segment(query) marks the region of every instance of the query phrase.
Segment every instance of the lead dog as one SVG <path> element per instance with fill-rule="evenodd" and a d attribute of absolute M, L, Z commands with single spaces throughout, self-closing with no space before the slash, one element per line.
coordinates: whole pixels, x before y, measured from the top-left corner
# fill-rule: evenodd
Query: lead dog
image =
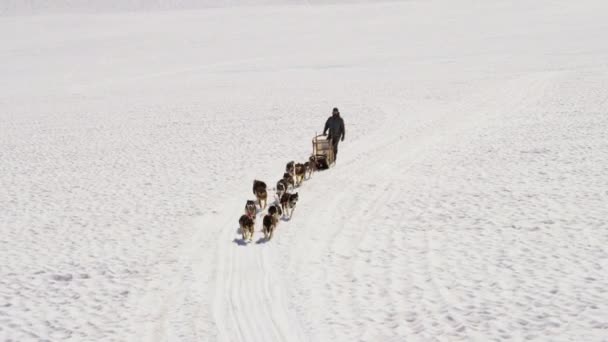
<path fill-rule="evenodd" d="M 268 214 L 264 216 L 263 221 L 263 231 L 265 240 L 269 240 L 272 238 L 274 231 L 277 227 L 279 222 L 279 218 L 282 214 L 282 208 L 278 205 L 271 205 L 268 210 Z"/>
<path fill-rule="evenodd" d="M 268 214 L 264 216 L 263 221 L 263 230 L 264 238 L 267 240 L 271 240 L 273 236 L 274 231 L 278 222 L 278 219 L 274 216 L 270 214 Z"/>
<path fill-rule="evenodd" d="M 254 220 L 250 217 L 245 214 L 241 216 L 239 220 L 239 224 L 243 238 L 244 241 L 252 241 L 253 237 L 254 229 Z"/>

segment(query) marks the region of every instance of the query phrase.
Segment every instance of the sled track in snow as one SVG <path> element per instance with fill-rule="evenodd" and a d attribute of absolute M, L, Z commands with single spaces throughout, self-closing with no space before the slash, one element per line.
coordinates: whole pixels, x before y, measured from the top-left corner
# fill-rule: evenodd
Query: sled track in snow
<path fill-rule="evenodd" d="M 272 241 L 259 243 L 261 232 L 261 214 L 257 215 L 254 242 L 244 246 L 237 242 L 236 226 L 234 217 L 217 223 L 223 228 L 218 236 L 217 254 L 214 261 L 217 265 L 214 276 L 215 282 L 215 293 L 213 307 L 213 314 L 217 327 L 218 341 L 297 341 L 308 340 L 302 333 L 293 313 L 287 307 L 286 292 L 276 260 L 282 257 L 273 245 L 286 234 L 296 220 L 305 220 L 305 215 L 294 216 L 293 220 L 280 222 L 275 237 Z M 372 144 L 370 149 L 360 152 L 368 157 L 383 147 L 381 142 L 380 147 Z M 341 162 L 347 170 L 349 165 L 356 164 L 360 159 L 345 159 Z M 304 200 L 313 195 L 303 187 L 300 191 Z M 346 183 L 356 185 L 355 174 L 351 173 Z M 336 205 L 340 202 L 339 196 L 330 202 Z M 379 137 L 374 134 L 367 139 L 372 142 L 375 137 Z M 293 244 L 296 249 L 298 241 L 293 240 Z M 316 182 L 314 177 L 307 182 Z M 333 173 L 331 168 L 327 173 Z"/>
<path fill-rule="evenodd" d="M 452 132 L 467 122 L 458 123 L 449 117 L 449 110 L 439 110 L 415 122 L 403 118 L 397 110 L 378 110 L 384 123 L 363 138 L 352 142 L 341 155 L 335 167 L 312 178 L 300 190 L 301 198 L 293 220 L 280 222 L 274 240 L 264 243 L 256 243 L 261 236 L 261 213 L 257 217 L 254 241 L 245 246 L 239 243 L 237 217 L 242 210 L 241 201 L 222 206 L 226 211 L 205 218 L 206 233 L 215 232 L 217 239 L 207 239 L 211 245 L 206 248 L 199 246 L 206 238 L 199 232 L 189 244 L 188 253 L 199 255 L 182 264 L 184 279 L 179 284 L 190 284 L 190 288 L 175 286 L 178 292 L 185 292 L 172 305 L 176 307 L 167 326 L 158 329 L 170 331 L 170 340 L 181 340 L 186 336 L 196 339 L 198 334 L 214 337 L 209 332 L 214 330 L 217 341 L 311 341 L 326 335 L 341 339 L 356 339 L 367 319 L 374 321 L 374 316 L 365 310 L 369 296 L 381 298 L 374 310 L 384 313 L 386 322 L 392 322 L 395 314 L 408 305 L 398 302 L 403 291 L 419 298 L 419 308 L 399 315 L 415 322 L 402 328 L 415 334 L 424 331 L 432 336 L 446 330 L 455 335 L 466 334 L 458 316 L 451 312 L 444 288 L 439 286 L 431 273 L 432 246 L 424 226 L 404 234 L 404 229 L 393 229 L 405 220 L 400 214 L 399 193 L 408 190 L 401 188 L 394 173 L 404 176 L 429 146 L 433 146 L 447 130 Z M 206 324 L 197 329 L 200 322 L 185 322 L 194 309 L 189 302 L 203 282 L 213 289 L 210 317 L 198 318 Z M 322 280 L 327 269 L 335 271 L 338 280 L 321 287 L 314 282 L 304 289 L 312 290 L 296 303 L 311 303 L 307 308 L 291 307 L 289 298 L 303 294 L 294 293 L 288 284 L 306 284 L 309 279 Z M 409 272 L 404 276 L 388 264 L 367 268 L 365 263 L 401 258 L 399 265 L 409 265 Z M 388 235 L 381 226 L 358 227 L 358 223 L 375 216 L 393 228 Z M 353 326 L 332 329 L 336 317 L 351 317 L 346 321 Z M 424 312 L 435 319 L 417 322 L 416 313 Z M 390 291 L 375 283 L 380 276 L 389 281 Z M 329 181 L 336 185 L 334 193 L 327 194 Z M 387 252 L 374 247 L 378 244 L 392 248 Z M 320 327 L 311 322 L 320 320 L 328 323 Z M 341 271 L 344 262 L 352 268 Z M 364 281 L 365 285 L 351 285 L 358 281 Z M 378 294 L 382 289 L 392 296 Z M 382 276 L 379 272 L 388 272 L 389 276 Z"/>
<path fill-rule="evenodd" d="M 461 103 L 427 111 L 428 115 L 411 120 L 395 110 L 378 110 L 384 123 L 364 137 L 347 144 L 334 168 L 316 175 L 299 190 L 301 197 L 293 220 L 280 222 L 273 240 L 265 243 L 256 243 L 261 237 L 261 213 L 257 216 L 254 242 L 244 246 L 239 241 L 237 218 L 242 211 L 243 201 L 238 199 L 213 205 L 218 210 L 192 223 L 201 228 L 184 244 L 182 257 L 177 264 L 181 276 L 171 287 L 174 293 L 161 302 L 160 318 L 154 320 L 154 341 L 202 340 L 217 341 L 314 341 L 328 339 L 339 341 L 366 340 L 399 341 L 402 336 L 416 336 L 427 341 L 440 336 L 456 340 L 476 339 L 474 308 L 460 290 L 449 283 L 450 262 L 440 251 L 455 247 L 443 236 L 458 233 L 443 227 L 458 221 L 444 215 L 454 205 L 453 201 L 435 197 L 451 190 L 448 185 L 444 190 L 441 177 L 450 177 L 452 173 L 442 168 L 455 166 L 437 159 L 437 149 L 451 152 L 450 143 L 473 132 L 483 132 L 493 116 L 478 114 L 468 117 L 451 113 L 482 113 L 494 94 L 508 92 L 513 95 L 503 105 L 509 109 L 530 101 L 516 81 L 475 92 Z M 545 83 L 524 81 L 528 89 L 534 90 Z M 467 154 L 466 143 L 455 150 L 462 154 Z M 429 168 L 437 178 L 425 176 Z M 478 200 L 474 198 L 465 205 L 475 205 Z M 483 237 L 474 236 L 472 246 Z M 418 188 L 412 180 L 423 182 Z"/>
<path fill-rule="evenodd" d="M 413 136 L 385 136 L 385 132 L 390 129 L 396 132 L 395 123 L 406 126 L 404 120 L 400 120 L 398 113 L 391 113 L 378 110 L 385 122 L 364 138 L 349 144 L 348 150 L 358 152 L 353 154 L 341 153 L 338 166 L 310 179 L 300 191 L 302 197 L 297 210 L 300 214 L 291 221 L 281 221 L 274 239 L 269 242 L 257 243 L 261 236 L 261 213 L 258 214 L 253 242 L 244 246 L 238 242 L 236 218 L 242 209 L 240 205 L 225 205 L 220 207 L 233 210 L 206 217 L 195 224 L 208 227 L 207 232 L 217 232 L 216 246 L 201 246 L 205 240 L 201 229 L 189 242 L 180 264 L 182 278 L 173 285 L 175 298 L 164 304 L 163 317 L 156 328 L 155 340 L 169 340 L 198 339 L 202 333 L 211 340 L 224 341 L 296 341 L 315 340 L 311 336 L 302 334 L 301 320 L 287 304 L 288 293 L 281 272 L 286 266 L 282 261 L 288 251 L 275 246 L 279 239 L 284 239 L 296 255 L 304 255 L 302 248 L 310 249 L 309 253 L 318 255 L 332 251 L 325 257 L 328 263 L 339 263 L 341 246 L 338 241 L 346 236 L 356 245 L 370 240 L 371 233 L 366 229 L 357 231 L 348 229 L 369 213 L 377 210 L 391 200 L 393 187 L 383 175 L 386 171 L 384 161 L 389 160 L 414 162 L 417 149 L 402 150 L 403 140 L 419 140 L 429 129 L 437 127 L 436 117 L 426 119 Z M 205 303 L 212 308 L 212 317 L 198 317 L 203 322 L 187 322 L 188 317 L 194 317 L 192 303 L 199 303 L 204 294 L 197 293 L 202 282 L 208 283 L 214 292 L 212 303 Z M 321 192 L 312 190 L 317 187 L 323 188 L 322 181 L 339 181 L 342 191 L 328 198 Z M 336 214 L 342 222 L 326 227 L 318 227 L 319 220 L 331 223 Z M 378 179 L 379 185 L 366 184 L 363 180 L 371 174 Z M 352 312 L 333 312 L 334 315 L 352 315 Z M 365 170 L 365 177 L 358 174 L 355 170 Z M 352 217 L 348 217 L 349 210 L 359 213 Z M 353 303 L 340 307 L 357 308 Z M 331 291 L 342 291 L 339 285 Z M 298 224 L 298 234 L 292 226 Z M 213 330 L 217 335 L 208 333 Z M 306 273 L 294 276 L 306 276 Z"/>

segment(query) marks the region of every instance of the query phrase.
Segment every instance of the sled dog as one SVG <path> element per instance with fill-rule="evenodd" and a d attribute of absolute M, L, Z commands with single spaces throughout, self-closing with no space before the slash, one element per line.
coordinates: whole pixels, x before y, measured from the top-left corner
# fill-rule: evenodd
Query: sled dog
<path fill-rule="evenodd" d="M 295 185 L 299 187 L 302 183 L 305 177 L 305 174 L 306 172 L 304 164 L 298 163 L 296 164 L 295 165 Z"/>
<path fill-rule="evenodd" d="M 275 230 L 278 223 L 278 218 L 273 215 L 269 213 L 263 217 L 263 230 L 264 238 L 267 240 L 271 240 L 273 236 L 274 230 Z"/>
<path fill-rule="evenodd" d="M 255 201 L 251 200 L 247 200 L 245 207 L 245 214 L 251 218 L 255 221 L 257 210 L 256 206 Z"/>
<path fill-rule="evenodd" d="M 287 172 L 283 174 L 283 180 L 285 181 L 289 188 L 290 185 L 292 189 L 295 188 L 295 181 L 294 176 Z"/>
<path fill-rule="evenodd" d="M 285 192 L 287 191 L 288 185 L 287 181 L 283 178 L 277 182 L 276 189 L 276 194 L 278 199 L 280 200 L 280 199 Z"/>
<path fill-rule="evenodd" d="M 266 184 L 262 181 L 256 180 L 254 180 L 253 187 L 253 192 L 257 198 L 258 202 L 260 208 L 263 209 L 266 207 L 267 203 L 267 188 Z"/>
<path fill-rule="evenodd" d="M 314 161 L 308 161 L 304 163 L 305 173 L 305 179 L 307 180 L 311 178 L 313 173 L 316 170 L 314 169 L 316 164 Z M 311 156 L 311 158 L 315 158 L 313 157 Z"/>
<path fill-rule="evenodd" d="M 294 170 L 295 161 L 291 161 L 287 163 L 286 166 L 285 172 L 288 173 L 293 176 L 294 174 L 295 168 Z"/>
<path fill-rule="evenodd" d="M 254 222 L 252 218 L 245 214 L 241 216 L 239 220 L 239 224 L 242 235 L 244 241 L 252 241 L 253 237 L 254 229 Z"/>
<path fill-rule="evenodd" d="M 280 203 L 284 214 L 289 216 L 290 220 L 291 218 L 296 205 L 299 198 L 298 193 L 291 194 L 286 192 L 282 197 Z"/>

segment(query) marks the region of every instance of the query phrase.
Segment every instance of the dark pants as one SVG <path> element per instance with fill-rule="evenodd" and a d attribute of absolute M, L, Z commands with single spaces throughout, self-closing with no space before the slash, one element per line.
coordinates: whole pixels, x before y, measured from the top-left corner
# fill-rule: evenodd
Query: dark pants
<path fill-rule="evenodd" d="M 339 138 L 333 138 L 332 137 L 331 142 L 333 148 L 334 156 L 334 160 L 338 159 L 337 158 L 338 150 Z"/>

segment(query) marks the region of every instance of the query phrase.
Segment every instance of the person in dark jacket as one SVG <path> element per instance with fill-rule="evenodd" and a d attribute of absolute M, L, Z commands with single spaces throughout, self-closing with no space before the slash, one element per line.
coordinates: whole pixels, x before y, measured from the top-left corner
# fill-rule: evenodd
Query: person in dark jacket
<path fill-rule="evenodd" d="M 345 135 L 345 130 L 344 121 L 340 115 L 338 108 L 333 108 L 332 115 L 326 122 L 325 127 L 323 131 L 323 135 L 329 134 L 327 138 L 331 143 L 333 148 L 334 154 L 334 159 L 338 158 L 337 157 L 338 149 L 338 144 L 340 141 L 344 141 Z"/>

